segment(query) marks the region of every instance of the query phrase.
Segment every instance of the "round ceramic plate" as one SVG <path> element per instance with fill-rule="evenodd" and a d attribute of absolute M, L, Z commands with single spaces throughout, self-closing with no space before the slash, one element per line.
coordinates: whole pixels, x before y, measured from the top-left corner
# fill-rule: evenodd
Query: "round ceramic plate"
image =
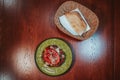
<path fill-rule="evenodd" d="M 62 39 L 54 38 L 49 38 L 51 39 L 44 40 L 38 47 L 36 51 L 35 57 L 35 61 L 37 66 L 39 69 L 40 70 L 44 73 L 51 76 L 57 76 L 62 74 L 66 72 L 70 67 L 72 63 L 72 51 L 68 44 L 63 40 Z M 65 52 L 65 58 L 66 56 L 64 63 L 63 63 L 59 66 L 55 67 L 47 66 L 46 67 L 42 57 L 43 53 L 43 51 L 44 51 L 46 47 L 50 46 L 51 45 L 56 45 L 60 48 Z"/>

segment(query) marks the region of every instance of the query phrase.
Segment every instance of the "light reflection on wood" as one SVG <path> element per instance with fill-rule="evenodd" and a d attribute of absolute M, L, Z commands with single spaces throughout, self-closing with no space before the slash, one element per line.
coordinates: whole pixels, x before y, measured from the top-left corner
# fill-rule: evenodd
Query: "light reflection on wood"
<path fill-rule="evenodd" d="M 91 63 L 95 62 L 101 58 L 99 57 L 105 56 L 105 51 L 106 47 L 105 43 L 106 44 L 104 39 L 99 35 L 98 36 L 97 34 L 93 36 L 87 40 L 84 41 L 79 44 L 78 45 L 79 49 L 78 53 L 79 53 L 80 58 L 88 62 L 93 62 Z"/>
<path fill-rule="evenodd" d="M 21 73 L 18 75 L 32 74 L 33 74 L 33 72 L 35 68 L 33 67 L 35 67 L 34 58 L 33 56 L 34 54 L 33 55 L 30 49 L 30 48 L 23 46 L 25 47 L 19 47 L 14 53 L 16 54 L 12 56 L 14 56 L 13 59 L 13 63 L 15 68 L 18 73 Z"/>

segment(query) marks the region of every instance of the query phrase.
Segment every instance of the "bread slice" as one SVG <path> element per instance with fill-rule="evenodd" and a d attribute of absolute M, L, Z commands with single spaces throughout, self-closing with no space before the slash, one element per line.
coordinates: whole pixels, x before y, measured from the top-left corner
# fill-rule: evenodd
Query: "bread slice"
<path fill-rule="evenodd" d="M 76 32 L 80 35 L 82 35 L 86 30 L 86 25 L 84 21 L 81 17 L 79 13 L 75 11 L 73 12 L 65 13 L 65 15 L 67 19 L 71 26 L 74 30 Z"/>

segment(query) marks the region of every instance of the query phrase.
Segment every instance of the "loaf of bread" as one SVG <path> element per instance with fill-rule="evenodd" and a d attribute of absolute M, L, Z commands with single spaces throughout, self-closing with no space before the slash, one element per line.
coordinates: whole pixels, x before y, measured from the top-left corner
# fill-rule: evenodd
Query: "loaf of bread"
<path fill-rule="evenodd" d="M 80 35 L 82 35 L 82 33 L 84 33 L 86 29 L 86 25 L 82 18 L 81 17 L 78 12 L 68 12 L 70 13 L 66 13 L 65 15 L 67 19 L 71 26 L 74 30 L 75 31 Z"/>
<path fill-rule="evenodd" d="M 72 34 L 75 35 L 80 35 L 80 36 L 84 33 L 90 29 L 90 27 L 88 30 L 88 26 L 80 14 L 77 8 L 76 10 L 65 13 L 63 16 L 59 17 L 60 22 L 63 27 Z"/>

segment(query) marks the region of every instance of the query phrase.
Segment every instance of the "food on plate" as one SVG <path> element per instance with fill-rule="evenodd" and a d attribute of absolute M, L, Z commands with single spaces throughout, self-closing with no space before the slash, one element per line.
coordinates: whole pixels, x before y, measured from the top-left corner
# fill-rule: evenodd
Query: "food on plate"
<path fill-rule="evenodd" d="M 63 50 L 61 49 L 56 45 L 51 45 L 47 47 L 46 47 L 44 51 L 43 52 L 43 56 L 42 57 L 44 62 L 46 66 L 56 67 L 61 65 L 65 60 L 65 54 Z"/>
<path fill-rule="evenodd" d="M 68 31 L 72 34 L 75 35 L 80 35 L 81 37 L 81 35 L 89 30 L 90 30 L 90 28 L 87 22 L 82 14 L 78 8 L 75 9 L 69 12 L 67 12 L 63 15 L 59 17 L 59 20 L 62 26 Z"/>

